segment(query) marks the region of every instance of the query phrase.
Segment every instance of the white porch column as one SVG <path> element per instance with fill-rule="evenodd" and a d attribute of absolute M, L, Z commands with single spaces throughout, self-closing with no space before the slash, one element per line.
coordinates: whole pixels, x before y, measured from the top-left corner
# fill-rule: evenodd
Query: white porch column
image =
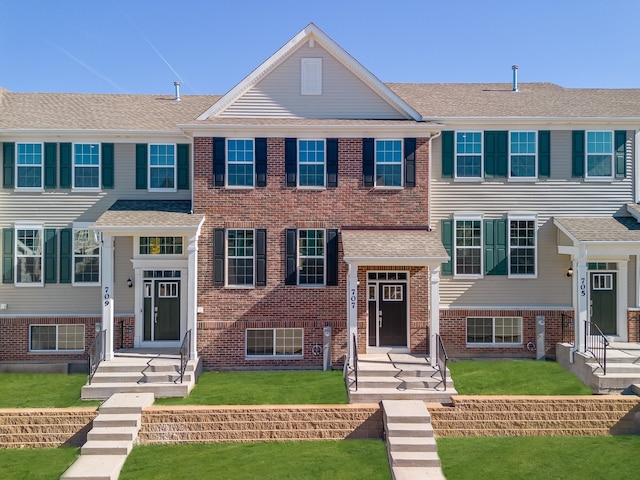
<path fill-rule="evenodd" d="M 589 320 L 588 289 L 588 277 L 587 254 L 586 248 L 580 246 L 579 257 L 573 261 L 573 267 L 576 279 L 577 295 L 577 316 L 574 320 L 574 331 L 575 339 L 574 339 L 576 350 L 581 353 L 584 353 L 586 349 L 585 340 L 585 321 Z"/>
<path fill-rule="evenodd" d="M 198 235 L 189 236 L 187 249 L 188 259 L 187 299 L 187 324 L 186 329 L 191 331 L 191 353 L 190 360 L 194 360 L 198 357 L 197 350 L 197 271 Z"/>
<path fill-rule="evenodd" d="M 357 335 L 357 304 L 358 282 L 358 275 L 357 277 L 358 268 L 357 264 L 348 263 L 349 267 L 347 279 L 347 299 L 348 317 L 347 340 L 347 353 L 349 361 L 349 367 L 353 369 L 353 354 L 352 350 L 353 346 L 353 335 Z"/>
<path fill-rule="evenodd" d="M 620 341 L 624 342 L 628 341 L 627 314 L 628 304 L 628 261 L 618 261 L 617 284 L 616 290 L 617 296 L 617 306 L 616 331 Z"/>
<path fill-rule="evenodd" d="M 440 265 L 430 267 L 431 274 L 430 279 L 430 308 L 429 329 L 430 361 L 432 367 L 436 367 L 436 354 L 438 346 L 435 335 L 440 333 L 439 311 L 440 295 L 439 289 L 440 279 Z"/>
<path fill-rule="evenodd" d="M 102 330 L 106 330 L 105 349 L 105 360 L 112 360 L 114 355 L 114 290 L 113 286 L 114 280 L 113 251 L 113 236 L 104 234 L 102 236 L 101 257 L 102 279 Z"/>

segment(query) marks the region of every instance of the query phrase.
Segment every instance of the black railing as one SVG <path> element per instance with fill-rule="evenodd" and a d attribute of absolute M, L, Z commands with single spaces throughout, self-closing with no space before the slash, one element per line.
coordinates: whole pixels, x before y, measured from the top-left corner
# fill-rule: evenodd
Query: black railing
<path fill-rule="evenodd" d="M 97 370 L 100 363 L 104 360 L 105 352 L 106 334 L 107 330 L 101 330 L 96 333 L 95 338 L 88 351 L 88 363 L 89 375 L 88 384 L 91 385 L 91 381 Z"/>
<path fill-rule="evenodd" d="M 436 350 L 436 364 L 438 369 L 432 376 L 432 377 L 438 373 L 440 374 L 444 389 L 446 392 L 447 386 L 447 381 L 446 383 L 447 373 L 447 366 L 448 358 L 444 344 L 440 335 L 436 333 L 436 341 L 437 345 Z"/>
<path fill-rule="evenodd" d="M 188 362 L 191 357 L 191 339 L 192 331 L 188 330 L 185 335 L 180 348 L 180 383 L 183 383 L 184 374 L 185 374 Z"/>
<path fill-rule="evenodd" d="M 347 386 L 347 390 L 351 391 L 351 385 L 349 382 L 349 376 L 352 370 L 354 373 L 354 380 L 355 390 L 359 389 L 358 388 L 358 361 L 357 340 L 355 332 L 352 338 L 352 349 L 349 355 L 346 356 L 343 367 L 343 375 L 345 382 Z M 351 359 L 353 363 L 353 369 L 350 371 L 349 366 Z"/>
<path fill-rule="evenodd" d="M 603 370 L 603 374 L 606 375 L 607 360 L 606 357 L 607 347 L 609 346 L 609 342 L 596 323 L 585 321 L 585 351 L 591 354 Z"/>
<path fill-rule="evenodd" d="M 561 312 L 561 317 L 562 323 L 561 327 L 562 341 L 564 343 L 575 345 L 575 325 L 574 320 L 572 316 Z"/>

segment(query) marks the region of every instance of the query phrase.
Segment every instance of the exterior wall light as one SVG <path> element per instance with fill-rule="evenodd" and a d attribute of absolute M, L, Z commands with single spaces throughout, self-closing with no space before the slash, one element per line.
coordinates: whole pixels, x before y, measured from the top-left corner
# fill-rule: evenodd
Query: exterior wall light
<path fill-rule="evenodd" d="M 133 284 L 133 282 L 130 277 L 129 279 L 128 277 L 127 282 L 127 286 L 130 288 L 132 288 Z"/>
<path fill-rule="evenodd" d="M 566 272 L 566 276 L 568 277 L 572 277 L 574 272 L 573 268 L 571 267 L 569 267 Z"/>

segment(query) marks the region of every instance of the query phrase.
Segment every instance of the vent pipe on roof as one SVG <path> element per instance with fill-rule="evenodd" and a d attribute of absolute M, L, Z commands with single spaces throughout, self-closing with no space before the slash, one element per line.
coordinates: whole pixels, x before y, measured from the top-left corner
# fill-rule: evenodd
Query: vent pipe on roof
<path fill-rule="evenodd" d="M 518 65 L 514 65 L 512 66 L 513 76 L 513 86 L 512 91 L 514 92 L 518 92 L 518 79 L 517 75 L 519 66 Z"/>
<path fill-rule="evenodd" d="M 180 101 L 180 82 L 178 81 L 174 81 L 175 91 L 175 101 Z"/>

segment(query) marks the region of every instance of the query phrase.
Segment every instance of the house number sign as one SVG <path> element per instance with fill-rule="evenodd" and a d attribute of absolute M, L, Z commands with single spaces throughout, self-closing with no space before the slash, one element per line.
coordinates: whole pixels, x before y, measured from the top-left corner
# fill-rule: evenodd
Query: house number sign
<path fill-rule="evenodd" d="M 354 311 L 357 305 L 357 301 L 356 288 L 351 288 L 350 291 L 350 301 L 351 309 Z"/>
<path fill-rule="evenodd" d="M 580 296 L 584 297 L 585 296 L 586 296 L 587 287 L 586 286 L 586 277 L 581 277 L 580 280 Z"/>
<path fill-rule="evenodd" d="M 103 288 L 105 292 L 104 295 L 104 305 L 105 307 L 109 306 L 110 302 L 110 298 L 109 287 L 107 286 Z"/>

